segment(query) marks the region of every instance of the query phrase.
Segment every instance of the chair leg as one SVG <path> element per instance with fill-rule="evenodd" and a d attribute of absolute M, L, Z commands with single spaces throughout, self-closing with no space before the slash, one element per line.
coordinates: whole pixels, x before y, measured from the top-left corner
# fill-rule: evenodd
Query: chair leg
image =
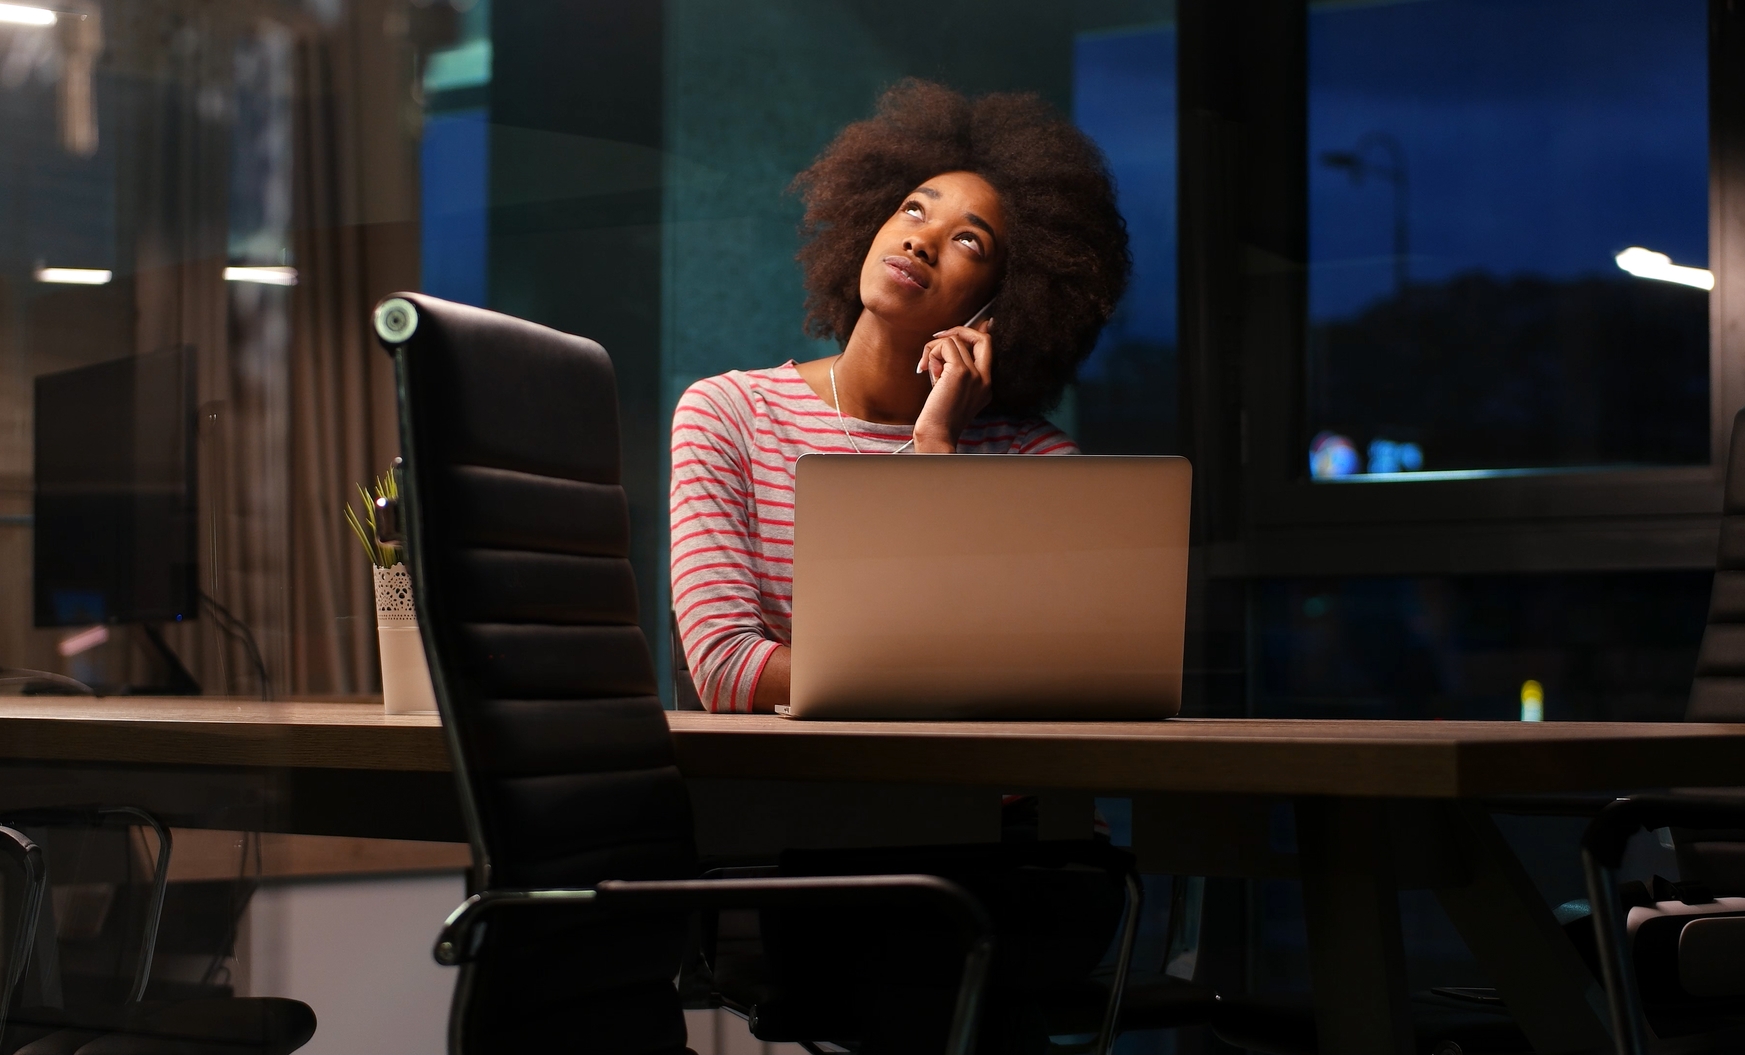
<path fill-rule="evenodd" d="M 991 961 L 993 949 L 991 937 L 983 937 L 976 940 L 966 955 L 957 999 L 945 1055 L 973 1055 Z"/>
<path fill-rule="evenodd" d="M 1644 1017 L 1638 993 L 1626 927 L 1626 914 L 1621 912 L 1615 874 L 1584 848 L 1582 857 L 1603 981 L 1607 993 L 1614 1041 L 1618 1055 L 1645 1055 L 1647 1047 Z"/>
<path fill-rule="evenodd" d="M 1125 909 L 1115 972 L 1110 984 L 1110 992 L 1095 1050 L 1098 1055 L 1110 1055 L 1117 1035 L 1118 1016 L 1134 949 L 1139 920 L 1143 905 L 1143 889 L 1136 874 L 1129 872 L 1125 878 Z"/>
<path fill-rule="evenodd" d="M 1164 965 L 1164 975 L 1193 983 L 1198 976 L 1198 955 L 1203 914 L 1206 878 L 1202 877 L 1176 875 L 1172 883 L 1172 900 Z"/>

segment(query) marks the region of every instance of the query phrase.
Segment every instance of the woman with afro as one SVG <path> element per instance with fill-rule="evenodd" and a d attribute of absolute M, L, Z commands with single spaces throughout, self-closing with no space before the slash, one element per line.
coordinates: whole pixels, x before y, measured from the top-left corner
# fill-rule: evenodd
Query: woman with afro
<path fill-rule="evenodd" d="M 713 711 L 770 711 L 789 699 L 794 465 L 802 453 L 1077 453 L 1072 440 L 1040 416 L 1057 402 L 1114 309 L 1131 270 L 1126 233 L 1104 157 L 1090 140 L 1034 95 L 994 94 L 971 100 L 941 85 L 910 80 L 886 91 L 873 118 L 849 125 L 793 183 L 805 206 L 801 234 L 808 334 L 834 337 L 843 350 L 825 359 L 710 377 L 691 385 L 678 404 L 673 425 L 671 507 L 673 604 L 688 663 L 703 704 Z"/>

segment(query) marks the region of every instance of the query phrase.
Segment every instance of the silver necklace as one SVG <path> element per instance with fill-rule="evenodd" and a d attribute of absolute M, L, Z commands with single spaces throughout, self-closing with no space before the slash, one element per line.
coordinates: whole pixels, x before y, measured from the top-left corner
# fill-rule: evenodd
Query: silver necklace
<path fill-rule="evenodd" d="M 858 446 L 852 434 L 848 429 L 841 408 L 834 370 L 835 362 L 841 358 L 841 353 L 832 361 L 828 369 L 832 392 L 833 402 L 839 425 L 855 453 L 860 454 L 864 453 Z M 894 454 L 900 453 L 915 443 L 912 435 L 909 440 L 889 453 Z"/>

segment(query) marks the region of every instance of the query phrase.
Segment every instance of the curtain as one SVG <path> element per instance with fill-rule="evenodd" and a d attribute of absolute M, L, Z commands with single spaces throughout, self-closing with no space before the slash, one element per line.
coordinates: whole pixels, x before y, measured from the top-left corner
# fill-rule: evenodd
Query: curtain
<path fill-rule="evenodd" d="M 115 38 L 136 41 L 135 65 L 147 89 L 138 95 L 131 183 L 137 190 L 137 347 L 141 353 L 179 345 L 195 349 L 199 378 L 200 585 L 209 602 L 196 625 L 176 627 L 171 642 L 209 692 L 256 692 L 254 643 L 276 695 L 351 694 L 378 691 L 370 569 L 341 515 L 357 484 L 385 471 L 397 448 L 390 363 L 370 339 L 368 311 L 387 292 L 417 286 L 416 121 L 409 121 L 411 57 L 393 34 L 392 2 L 362 0 L 321 19 L 290 5 L 181 2 L 133 7 Z M 298 281 L 292 287 L 225 281 L 230 263 L 293 267 Z"/>
<path fill-rule="evenodd" d="M 417 203 L 415 156 L 405 120 L 412 96 L 383 73 L 410 69 L 410 56 L 381 36 L 388 9 L 379 3 L 354 5 L 342 31 L 311 36 L 300 47 L 295 174 L 297 222 L 296 251 L 301 279 L 293 299 L 291 374 L 291 685 L 304 692 L 372 692 L 379 684 L 370 566 L 342 519 L 342 505 L 356 499 L 355 487 L 385 472 L 398 449 L 392 371 L 370 330 L 369 312 L 382 295 L 416 285 L 415 220 Z"/>
<path fill-rule="evenodd" d="M 238 371 L 231 352 L 224 269 L 227 259 L 233 50 L 238 25 L 221 4 L 172 2 L 117 6 L 110 40 L 133 92 L 115 94 L 125 107 L 126 150 L 116 178 L 120 192 L 131 200 L 121 207 L 132 214 L 136 350 L 143 354 L 182 346 L 195 356 L 197 377 L 199 490 L 198 581 L 202 594 L 236 610 L 260 643 L 270 669 L 284 622 L 272 603 L 273 583 L 283 577 L 275 556 L 273 524 L 280 516 L 270 473 L 272 438 L 262 427 L 262 380 Z M 237 665 L 245 655 L 239 645 L 222 640 L 209 613 L 207 617 L 169 629 L 168 641 L 207 691 L 226 691 L 249 683 Z M 154 658 L 132 651 L 117 681 L 137 683 L 153 681 Z"/>
<path fill-rule="evenodd" d="M 374 648 L 369 566 L 340 518 L 344 502 L 358 503 L 353 486 L 383 472 L 372 440 L 375 423 L 381 416 L 364 317 L 369 307 L 361 279 L 361 253 L 355 226 L 342 223 L 352 204 L 345 175 L 346 145 L 339 140 L 329 92 L 334 74 L 325 48 L 311 41 L 299 49 L 300 80 L 308 87 L 298 98 L 296 151 L 297 259 L 302 280 L 296 290 L 291 364 L 292 446 L 292 682 L 341 692 L 361 690 L 368 678 Z"/>

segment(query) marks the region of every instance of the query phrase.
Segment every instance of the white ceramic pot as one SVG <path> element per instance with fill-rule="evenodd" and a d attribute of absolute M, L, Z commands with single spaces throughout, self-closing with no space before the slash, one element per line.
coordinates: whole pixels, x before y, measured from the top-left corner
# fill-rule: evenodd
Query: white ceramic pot
<path fill-rule="evenodd" d="M 409 574 L 403 562 L 387 568 L 373 567 L 378 635 L 385 712 L 390 714 L 432 712 L 437 710 L 432 683 L 416 617 Z"/>

